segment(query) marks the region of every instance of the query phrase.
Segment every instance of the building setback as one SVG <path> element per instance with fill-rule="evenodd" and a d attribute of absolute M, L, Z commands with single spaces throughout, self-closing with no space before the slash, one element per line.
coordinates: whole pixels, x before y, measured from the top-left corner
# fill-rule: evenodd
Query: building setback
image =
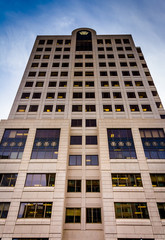
<path fill-rule="evenodd" d="M 73 30 L 72 35 L 37 36 L 19 88 L 8 119 L 0 121 L 0 240 L 26 240 L 30 239 L 41 240 L 84 240 L 88 239 L 93 240 L 161 240 L 165 239 L 165 112 L 140 47 L 136 47 L 131 35 L 97 35 L 93 29 L 85 28 Z"/>

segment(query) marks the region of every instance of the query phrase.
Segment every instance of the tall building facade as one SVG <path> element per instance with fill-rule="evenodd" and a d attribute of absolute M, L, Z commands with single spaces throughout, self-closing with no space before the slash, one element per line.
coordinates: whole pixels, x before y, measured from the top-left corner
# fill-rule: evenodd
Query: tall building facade
<path fill-rule="evenodd" d="M 97 35 L 93 29 L 81 28 L 73 31 L 72 35 L 54 36 L 37 36 L 35 43 L 33 48 L 8 119 L 0 122 L 0 230 L 0 240 L 30 239 L 69 240 L 83 239 L 114 240 L 160 240 L 165 239 L 165 118 L 165 112 L 143 55 L 141 49 L 135 45 L 131 35 Z"/>

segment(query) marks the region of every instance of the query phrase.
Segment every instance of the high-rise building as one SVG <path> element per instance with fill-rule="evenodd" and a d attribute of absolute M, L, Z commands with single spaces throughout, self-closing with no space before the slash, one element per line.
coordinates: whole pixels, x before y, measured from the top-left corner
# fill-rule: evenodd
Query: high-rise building
<path fill-rule="evenodd" d="M 81 28 L 73 31 L 72 35 L 54 36 L 37 36 L 18 91 L 8 119 L 0 122 L 0 234 L 0 240 L 34 239 L 39 240 L 84 240 L 88 239 L 93 240 L 141 240 L 161 240 L 165 238 L 165 112 L 140 47 L 136 47 L 131 35 L 97 35 L 93 29 Z"/>

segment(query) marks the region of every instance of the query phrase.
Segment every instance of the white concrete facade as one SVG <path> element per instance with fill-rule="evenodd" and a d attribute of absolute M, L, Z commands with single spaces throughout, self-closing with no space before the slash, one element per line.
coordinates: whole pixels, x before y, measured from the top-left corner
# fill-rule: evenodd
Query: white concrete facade
<path fill-rule="evenodd" d="M 165 174 L 165 159 L 147 159 L 144 152 L 139 129 L 165 129 L 165 123 L 164 119 L 165 113 L 140 48 L 136 48 L 131 35 L 97 35 L 93 29 L 75 29 L 70 36 L 38 36 L 36 40 L 8 119 L 0 121 L 0 139 L 3 139 L 4 129 L 29 129 L 22 159 L 0 159 L 0 174 L 9 173 L 18 173 L 16 185 L 12 187 L 0 187 L 0 202 L 10 202 L 7 218 L 0 218 L 0 240 L 8 240 L 14 238 L 47 238 L 51 240 L 57 240 L 96 239 L 100 240 L 135 239 L 148 239 L 161 240 L 165 239 L 165 219 L 160 218 L 157 203 L 165 201 L 165 187 L 153 187 L 151 181 L 150 174 Z M 31 155 L 36 132 L 37 129 L 61 129 L 58 153 L 58 159 L 32 159 Z M 137 158 L 111 159 L 109 155 L 107 129 L 131 129 Z M 18 218 L 19 207 L 21 202 L 53 202 L 51 218 Z M 145 219 L 141 218 L 116 218 L 114 202 L 132 203 L 142 202 L 147 203 L 149 218 Z M 28 173 L 56 173 L 55 187 L 25 187 L 25 181 Z M 114 187 L 112 183 L 112 173 L 141 174 L 143 187 Z M 76 40 L 77 32 L 90 32 L 92 37 L 92 51 L 76 51 Z M 66 208 L 81 208 L 81 223 L 66 223 Z M 86 208 L 101 208 L 101 223 L 86 223 Z M 86 180 L 100 180 L 100 192 L 86 192 Z M 67 192 L 68 180 L 81 180 L 81 192 Z M 82 165 L 76 166 L 69 166 L 69 155 L 82 155 Z M 98 155 L 100 163 L 96 166 L 86 165 L 85 155 Z M 70 136 L 82 136 L 82 145 L 70 145 Z M 97 136 L 97 144 L 86 145 L 86 136 Z M 86 127 L 86 119 L 96 119 L 96 127 Z M 82 120 L 82 127 L 71 127 L 72 119 Z M 38 106 L 37 111 L 29 111 L 31 105 Z M 86 105 L 95 106 L 94 111 L 88 111 Z M 73 93 L 82 93 L 82 97 L 73 98 Z M 130 105 L 137 105 L 139 110 L 131 110 Z M 73 111 L 73 105 L 81 106 L 78 111 Z M 57 106 L 64 105 L 64 110 L 58 111 Z M 58 97 L 58 93 L 65 93 L 65 97 Z M 37 87 L 37 82 L 43 82 L 43 86 Z M 110 97 L 104 98 L 104 93 L 110 93 Z M 94 93 L 94 97 L 87 98 L 89 93 Z M 48 111 L 44 111 L 46 105 L 51 106 Z M 56 82 L 56 86 L 50 86 L 50 82 Z M 26 82 L 32 82 L 31 86 L 27 87 Z M 52 44 L 47 44 L 47 40 L 52 40 Z M 129 93 L 133 93 L 135 97 L 129 97 Z M 124 106 L 124 111 L 120 110 L 120 105 Z M 109 111 L 103 111 L 110 105 Z M 38 93 L 37 98 L 34 98 L 34 93 Z M 92 82 L 93 86 L 89 86 L 88 82 Z M 146 110 L 146 106 L 150 106 L 150 110 Z M 82 83 L 81 87 L 75 82 Z M 61 56 L 55 59 L 54 55 Z M 45 40 L 41 45 L 40 40 Z"/>

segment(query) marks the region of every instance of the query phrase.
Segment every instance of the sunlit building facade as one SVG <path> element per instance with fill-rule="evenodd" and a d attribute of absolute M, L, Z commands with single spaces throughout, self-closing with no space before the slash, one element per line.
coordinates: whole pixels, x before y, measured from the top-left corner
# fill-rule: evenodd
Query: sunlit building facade
<path fill-rule="evenodd" d="M 19 88 L 8 119 L 0 121 L 0 240 L 26 240 L 30 239 L 41 240 L 96 240 L 165 240 L 165 112 L 140 47 L 136 47 L 131 35 L 97 35 L 93 29 L 81 28 L 73 31 L 71 35 L 37 36 Z"/>

